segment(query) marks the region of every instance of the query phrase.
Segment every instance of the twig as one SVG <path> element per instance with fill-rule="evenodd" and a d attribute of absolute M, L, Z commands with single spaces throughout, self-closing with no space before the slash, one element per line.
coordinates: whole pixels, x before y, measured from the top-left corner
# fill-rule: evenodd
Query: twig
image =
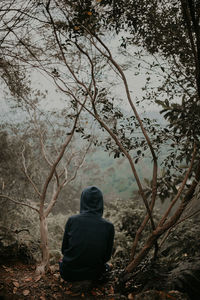
<path fill-rule="evenodd" d="M 22 151 L 22 159 L 23 169 L 24 173 L 29 181 L 33 187 L 35 191 L 38 195 L 40 198 L 41 194 L 38 189 L 36 185 L 29 175 L 27 170 L 25 158 L 24 153 L 25 149 L 25 145 Z"/>
<path fill-rule="evenodd" d="M 167 231 L 165 235 L 161 241 L 159 245 L 159 249 L 161 248 L 165 241 L 168 237 L 171 232 L 177 225 L 190 218 L 200 213 L 200 209 L 198 209 L 198 210 L 191 214 L 187 216 L 186 216 L 180 220 L 175 224 Z"/>
<path fill-rule="evenodd" d="M 12 198 L 9 196 L 0 194 L 0 198 L 3 198 L 8 199 L 8 200 L 13 202 L 14 203 L 24 206 L 28 207 L 34 210 L 38 213 L 39 213 L 39 209 L 38 209 L 35 207 L 29 204 L 24 203 L 16 200 Z"/>

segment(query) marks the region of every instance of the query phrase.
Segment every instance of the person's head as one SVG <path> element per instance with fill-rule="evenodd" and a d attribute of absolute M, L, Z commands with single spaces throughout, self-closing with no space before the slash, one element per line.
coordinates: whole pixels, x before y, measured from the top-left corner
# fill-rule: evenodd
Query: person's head
<path fill-rule="evenodd" d="M 80 212 L 83 213 L 90 213 L 97 214 L 101 216 L 102 216 L 103 212 L 103 195 L 100 189 L 99 189 L 95 186 L 89 186 L 83 190 L 81 195 L 80 204 Z"/>

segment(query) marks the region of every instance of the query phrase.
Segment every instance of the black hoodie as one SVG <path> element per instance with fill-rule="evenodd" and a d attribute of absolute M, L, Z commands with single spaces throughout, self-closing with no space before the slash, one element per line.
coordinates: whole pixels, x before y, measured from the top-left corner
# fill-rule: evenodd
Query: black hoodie
<path fill-rule="evenodd" d="M 103 196 L 101 191 L 94 185 L 83 190 L 80 202 L 80 213 L 69 218 L 66 224 L 62 246 L 63 260 L 60 266 L 60 272 L 63 279 L 69 281 L 82 280 L 97 279 L 101 275 L 105 268 L 105 263 L 110 259 L 112 251 L 114 235 L 114 228 L 113 224 L 102 218 L 103 212 Z"/>

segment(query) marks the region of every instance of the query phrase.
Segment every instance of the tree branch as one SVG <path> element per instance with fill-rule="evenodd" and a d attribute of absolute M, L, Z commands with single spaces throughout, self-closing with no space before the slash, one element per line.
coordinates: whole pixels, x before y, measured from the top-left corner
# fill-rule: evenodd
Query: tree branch
<path fill-rule="evenodd" d="M 17 204 L 31 208 L 31 209 L 37 211 L 35 212 L 39 213 L 39 209 L 38 209 L 35 207 L 29 204 L 24 203 L 16 200 L 12 198 L 9 196 L 0 194 L 0 198 L 3 198 L 7 199 L 12 202 L 16 204 Z"/>
<path fill-rule="evenodd" d="M 112 56 L 111 52 L 108 48 L 103 42 L 97 35 L 93 35 L 96 39 L 103 47 L 106 51 L 107 51 L 108 55 L 103 52 L 93 41 L 91 41 L 93 44 L 101 54 L 108 58 L 109 61 L 113 64 L 120 74 L 123 81 L 128 101 L 135 115 L 136 119 L 137 119 L 143 134 L 146 140 L 151 152 L 153 159 L 154 163 L 153 170 L 153 177 L 152 183 L 153 181 L 152 188 L 152 203 L 155 203 L 155 201 L 157 193 L 157 158 L 151 142 L 144 127 L 142 122 L 136 109 L 132 101 L 127 81 L 126 77 L 123 71 L 119 65 L 114 59 Z M 155 225 L 153 220 L 151 211 L 149 207 L 148 202 L 145 195 L 142 187 L 140 183 L 139 184 L 139 190 L 142 197 L 148 213 L 151 223 L 152 229 L 155 229 Z M 138 180 L 136 179 L 136 180 L 138 184 Z M 90 34 L 92 35 L 91 31 Z"/>
<path fill-rule="evenodd" d="M 27 178 L 29 182 L 30 182 L 38 196 L 39 196 L 40 198 L 41 194 L 36 185 L 29 175 L 27 170 L 25 158 L 24 154 L 25 148 L 25 146 L 22 151 L 22 157 L 23 171 Z"/>
<path fill-rule="evenodd" d="M 177 194 L 173 200 L 159 223 L 159 226 L 162 226 L 165 222 L 170 212 L 177 201 L 180 197 L 187 181 L 192 169 L 196 155 L 196 145 L 194 145 L 194 148 L 192 157 L 190 165 L 186 173 L 181 185 L 178 190 Z"/>

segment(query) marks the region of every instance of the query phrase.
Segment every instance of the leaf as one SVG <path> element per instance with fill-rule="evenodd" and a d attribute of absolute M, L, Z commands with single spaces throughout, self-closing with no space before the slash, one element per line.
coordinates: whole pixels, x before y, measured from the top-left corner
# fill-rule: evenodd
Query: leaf
<path fill-rule="evenodd" d="M 93 290 L 92 289 L 91 294 L 94 296 L 102 296 L 103 294 L 103 292 L 101 290 L 97 289 Z"/>
<path fill-rule="evenodd" d="M 130 300 L 134 300 L 134 297 L 132 293 L 131 292 L 128 296 L 128 299 Z"/>
<path fill-rule="evenodd" d="M 161 69 L 164 73 L 165 71 L 165 70 L 161 65 Z"/>
<path fill-rule="evenodd" d="M 110 294 L 114 294 L 114 290 L 113 286 L 110 286 L 109 292 Z"/>
<path fill-rule="evenodd" d="M 35 282 L 38 282 L 40 280 L 42 276 L 40 275 L 39 275 L 35 278 Z"/>
<path fill-rule="evenodd" d="M 135 164 L 137 164 L 137 163 L 139 159 L 140 158 L 136 158 L 135 160 Z"/>
<path fill-rule="evenodd" d="M 68 290 L 64 293 L 68 295 L 72 294 L 72 291 Z"/>
<path fill-rule="evenodd" d="M 32 278 L 30 277 L 24 279 L 25 282 L 28 282 L 32 281 Z"/>
<path fill-rule="evenodd" d="M 12 273 L 12 269 L 8 267 L 4 266 L 3 267 L 7 272 Z"/>
<path fill-rule="evenodd" d="M 30 294 L 30 291 L 28 290 L 24 290 L 23 293 L 24 296 L 26 296 Z"/>
<path fill-rule="evenodd" d="M 80 296 L 80 293 L 72 293 L 71 296 L 73 297 Z"/>
<path fill-rule="evenodd" d="M 97 296 L 97 293 L 93 290 L 92 289 L 91 293 L 93 296 Z"/>
<path fill-rule="evenodd" d="M 17 281 L 13 281 L 13 285 L 17 288 L 19 288 L 20 285 L 19 284 Z"/>
<path fill-rule="evenodd" d="M 17 287 L 14 287 L 13 292 L 13 294 L 16 294 L 17 290 Z"/>

